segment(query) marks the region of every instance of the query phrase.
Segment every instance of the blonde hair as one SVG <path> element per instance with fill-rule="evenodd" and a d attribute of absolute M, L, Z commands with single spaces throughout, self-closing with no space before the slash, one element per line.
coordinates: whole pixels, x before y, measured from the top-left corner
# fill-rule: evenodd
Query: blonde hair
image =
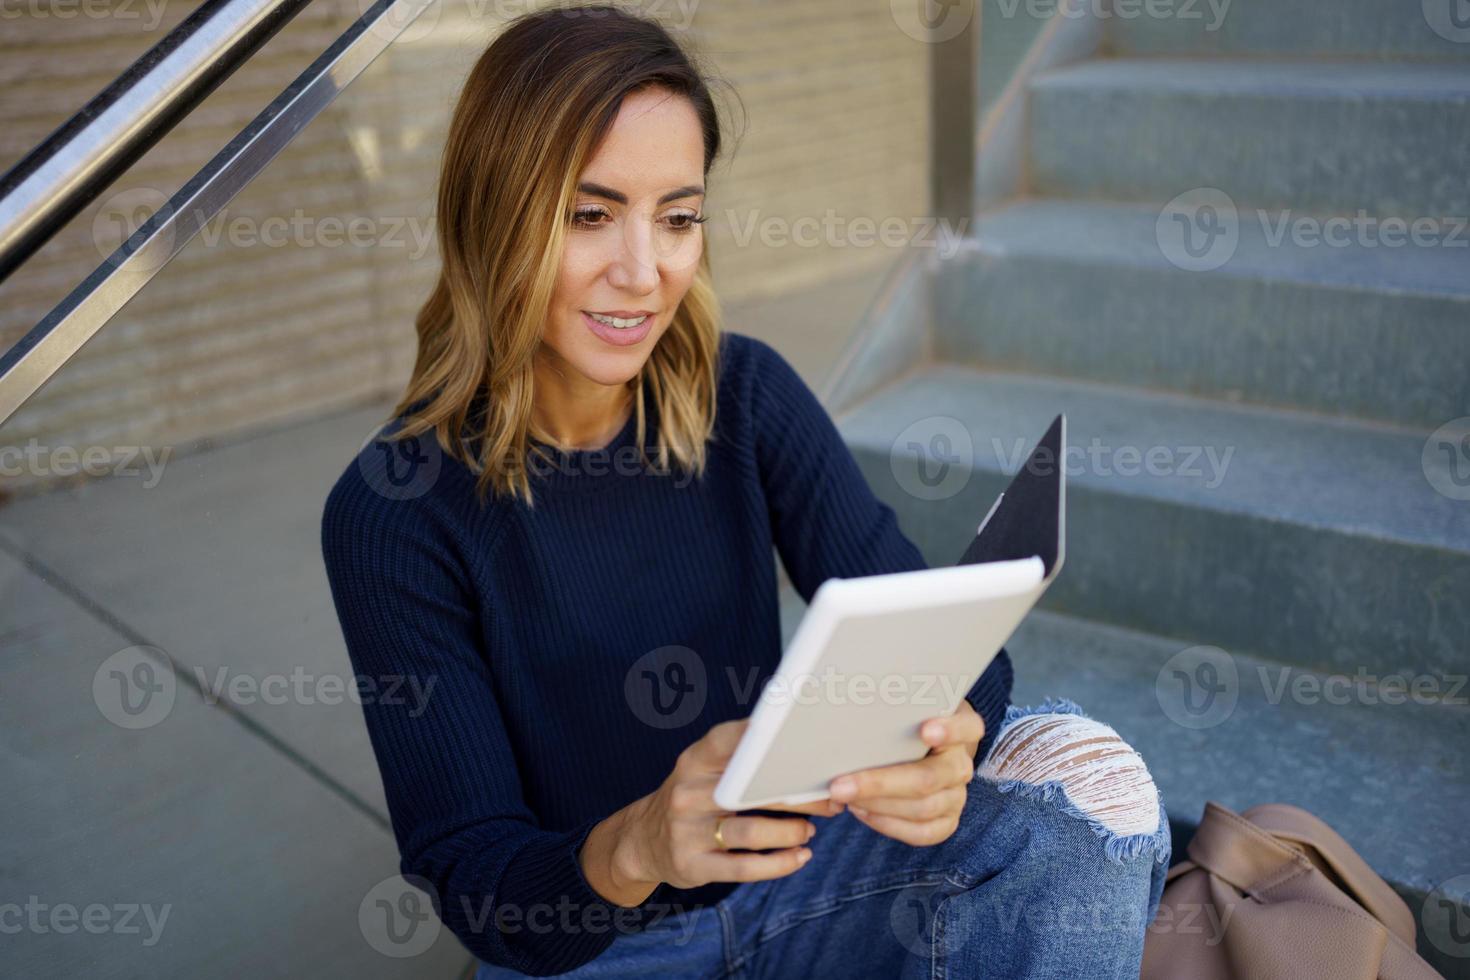
<path fill-rule="evenodd" d="M 436 213 L 442 272 L 416 318 L 418 349 L 411 377 L 392 414 L 404 423 L 383 439 L 410 439 L 432 429 L 443 450 L 478 474 L 477 496 L 514 494 L 533 507 L 528 451 L 549 459 L 531 437 L 546 441 L 532 422 L 533 364 L 554 290 L 579 178 L 629 93 L 654 86 L 691 99 L 702 125 L 706 176 L 721 147 L 718 113 L 705 82 L 687 54 L 659 23 L 605 3 L 543 10 L 516 17 L 489 45 L 471 70 L 452 115 L 442 158 Z M 697 476 L 705 470 L 705 445 L 713 433 L 721 316 L 705 248 L 689 290 L 638 376 L 631 381 L 641 464 L 667 474 L 672 461 Z M 646 457 L 645 379 L 659 421 L 655 461 Z"/>

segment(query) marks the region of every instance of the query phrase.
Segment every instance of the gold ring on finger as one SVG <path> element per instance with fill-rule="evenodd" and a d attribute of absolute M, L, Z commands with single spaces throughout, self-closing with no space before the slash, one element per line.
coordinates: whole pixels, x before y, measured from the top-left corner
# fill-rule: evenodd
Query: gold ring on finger
<path fill-rule="evenodd" d="M 728 845 L 725 842 L 722 835 L 722 827 L 724 820 L 728 818 L 728 815 L 722 817 L 717 821 L 714 832 L 714 836 L 717 844 L 722 850 L 728 849 Z"/>

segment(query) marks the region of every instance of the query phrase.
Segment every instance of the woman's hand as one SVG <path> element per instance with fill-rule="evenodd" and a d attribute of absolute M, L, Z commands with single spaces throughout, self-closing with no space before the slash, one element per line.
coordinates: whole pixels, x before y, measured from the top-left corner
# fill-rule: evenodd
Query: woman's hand
<path fill-rule="evenodd" d="M 749 722 L 748 718 L 719 723 L 680 753 L 673 771 L 655 792 L 637 801 L 624 811 L 626 815 L 611 860 L 612 875 L 624 889 L 636 893 L 663 880 L 683 889 L 716 881 L 754 881 L 785 876 L 801 868 L 811 852 L 803 846 L 816 831 L 811 820 L 755 815 L 744 815 L 721 809 L 711 796 Z M 759 809 L 832 816 L 844 809 L 840 804 L 825 800 L 791 806 L 771 804 Z M 732 853 L 719 845 L 714 836 L 718 822 L 726 848 L 773 849 L 770 853 Z"/>
<path fill-rule="evenodd" d="M 931 748 L 926 756 L 916 761 L 856 771 L 834 779 L 829 788 L 833 799 L 844 803 L 866 825 L 887 836 L 914 845 L 933 845 L 948 839 L 957 828 L 976 764 L 974 758 L 984 734 L 984 720 L 965 699 L 952 715 L 929 719 L 922 725 L 920 735 Z"/>

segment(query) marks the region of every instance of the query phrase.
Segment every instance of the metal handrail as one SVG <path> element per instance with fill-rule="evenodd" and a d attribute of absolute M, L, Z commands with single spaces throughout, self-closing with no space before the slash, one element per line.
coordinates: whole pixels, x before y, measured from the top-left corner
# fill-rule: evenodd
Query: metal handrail
<path fill-rule="evenodd" d="M 229 201 L 269 164 L 272 159 L 435 0 L 378 0 L 216 155 L 32 329 L 0 357 L 0 424 L 5 421 L 73 356 L 97 331 L 147 284 Z M 49 197 L 27 189 L 34 210 L 47 212 L 43 222 L 28 221 L 28 227 L 45 227 L 64 207 L 54 202 L 62 195 L 79 209 L 105 188 L 104 184 L 80 189 L 58 183 Z M 302 5 L 308 0 L 282 0 L 272 10 L 291 4 Z M 228 4 L 247 2 L 262 6 L 265 0 L 228 0 Z M 98 156 L 95 144 L 86 155 L 89 160 Z M 0 215 L 10 201 L 9 193 L 0 204 Z M 131 90 L 144 82 L 135 78 Z"/>
<path fill-rule="evenodd" d="M 111 184 L 300 11 L 311 0 L 208 0 L 0 178 L 0 282 Z"/>

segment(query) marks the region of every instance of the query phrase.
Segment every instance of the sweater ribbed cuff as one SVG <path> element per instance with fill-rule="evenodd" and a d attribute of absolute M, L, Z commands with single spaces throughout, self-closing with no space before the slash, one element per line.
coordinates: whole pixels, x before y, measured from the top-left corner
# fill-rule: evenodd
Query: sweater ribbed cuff
<path fill-rule="evenodd" d="M 985 730 L 975 756 L 975 766 L 979 766 L 999 733 L 1010 701 L 1013 682 L 1013 667 L 1007 652 L 1003 647 L 965 696 L 984 721 Z"/>
<path fill-rule="evenodd" d="M 600 956 L 615 940 L 619 926 L 631 914 L 623 907 L 607 901 L 594 890 L 586 878 L 577 855 L 583 843 L 602 818 L 590 818 L 565 833 L 539 833 L 517 851 L 500 875 L 496 898 L 497 914 L 514 913 L 515 930 L 503 929 L 505 945 L 519 955 L 517 969 L 533 976 L 565 973 Z"/>

